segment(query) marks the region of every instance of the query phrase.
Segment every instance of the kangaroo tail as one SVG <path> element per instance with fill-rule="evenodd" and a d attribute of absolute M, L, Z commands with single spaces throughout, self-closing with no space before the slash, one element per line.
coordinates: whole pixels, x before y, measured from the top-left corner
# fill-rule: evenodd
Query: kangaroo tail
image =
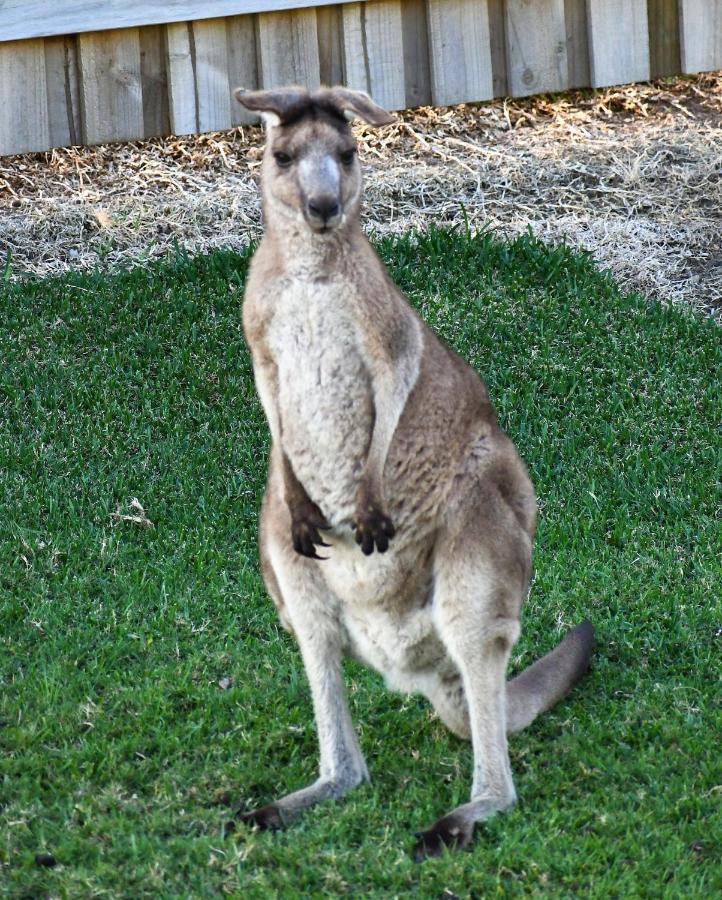
<path fill-rule="evenodd" d="M 585 674 L 588 667 L 594 641 L 594 631 L 590 620 L 584 620 L 568 633 L 554 649 L 524 670 L 507 684 L 507 731 L 511 733 L 523 730 L 539 715 L 552 707 L 564 697 Z"/>

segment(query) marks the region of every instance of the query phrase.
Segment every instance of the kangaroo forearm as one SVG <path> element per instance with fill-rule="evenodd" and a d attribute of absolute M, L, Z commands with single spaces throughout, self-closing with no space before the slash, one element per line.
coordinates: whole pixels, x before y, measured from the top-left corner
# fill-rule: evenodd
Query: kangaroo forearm
<path fill-rule="evenodd" d="M 406 359 L 407 366 L 399 365 L 395 371 L 389 367 L 382 367 L 374 380 L 375 417 L 369 450 L 357 491 L 354 520 L 356 541 L 366 556 L 374 552 L 374 548 L 383 553 L 388 549 L 389 541 L 395 534 L 395 526 L 388 514 L 384 475 L 387 457 L 399 422 L 418 372 L 413 359 Z"/>
<path fill-rule="evenodd" d="M 383 477 L 387 458 L 395 433 L 409 397 L 418 376 L 419 366 L 418 353 L 414 352 L 395 362 L 394 366 L 380 367 L 373 380 L 374 396 L 374 426 L 358 493 L 376 498 L 380 502 L 384 502 L 385 494 Z"/>
<path fill-rule="evenodd" d="M 295 551 L 301 555 L 315 559 L 322 559 L 316 549 L 317 545 L 323 547 L 328 546 L 319 532 L 331 528 L 322 511 L 309 497 L 303 485 L 298 479 L 286 454 L 281 449 L 282 457 L 284 488 L 284 498 L 290 514 L 291 522 L 291 540 Z"/>
<path fill-rule="evenodd" d="M 304 487 L 297 477 L 285 451 L 281 448 L 283 467 L 284 499 L 288 507 L 292 510 L 306 503 L 311 502 Z"/>
<path fill-rule="evenodd" d="M 283 436 L 278 401 L 278 370 L 262 344 L 261 349 L 254 352 L 254 373 L 258 391 L 269 425 L 275 453 L 279 454 L 282 478 L 283 497 L 289 511 L 291 520 L 291 542 L 297 553 L 310 558 L 319 559 L 315 545 L 326 546 L 319 532 L 329 527 L 324 515 L 317 505 L 310 499 L 304 487 L 297 477 L 288 457 L 283 448 Z"/>

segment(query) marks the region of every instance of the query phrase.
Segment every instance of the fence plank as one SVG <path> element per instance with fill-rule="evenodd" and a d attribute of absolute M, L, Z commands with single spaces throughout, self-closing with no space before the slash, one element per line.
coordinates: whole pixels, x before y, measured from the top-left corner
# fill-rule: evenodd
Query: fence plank
<path fill-rule="evenodd" d="M 405 90 L 406 97 L 405 106 L 413 107 L 431 104 L 430 64 L 427 13 L 425 0 L 404 0 L 402 8 L 403 49 Z"/>
<path fill-rule="evenodd" d="M 649 43 L 649 33 L 647 15 L 647 0 L 587 0 L 591 81 L 593 88 L 650 79 Z"/>
<path fill-rule="evenodd" d="M 80 94 L 83 142 L 91 144 L 119 140 L 135 139 L 143 136 L 143 109 L 141 85 L 139 32 L 137 28 L 116 31 L 96 32 L 80 35 L 78 44 L 81 87 Z"/>
<path fill-rule="evenodd" d="M 569 88 L 580 87 L 589 87 L 591 79 L 588 42 L 586 6 L 585 0 L 565 0 L 565 16 L 568 68 L 568 84 Z"/>
<path fill-rule="evenodd" d="M 368 92 L 376 102 L 388 109 L 399 109 L 405 107 L 405 78 L 403 54 L 403 24 L 400 0 L 371 0 L 367 2 L 350 3 L 343 6 L 344 70 L 346 84 L 350 87 Z"/>
<path fill-rule="evenodd" d="M 255 16 L 233 16 L 227 20 L 229 83 L 231 90 L 238 87 L 252 90 L 258 87 L 258 75 L 256 41 L 256 27 Z M 250 112 L 232 98 L 231 103 L 231 118 L 234 125 L 258 122 L 258 116 Z"/>
<path fill-rule="evenodd" d="M 76 40 L 72 38 L 60 36 L 45 39 L 46 88 L 49 130 L 49 141 L 51 146 L 65 146 L 79 143 L 81 139 Z"/>
<path fill-rule="evenodd" d="M 255 13 L 295 9 L 309 6 L 310 1 L 315 6 L 331 4 L 338 0 L 194 0 L 101 0 L 53 0 L 52 5 L 46 0 L 1 0 L 0 5 L 0 41 L 122 28 Z"/>
<path fill-rule="evenodd" d="M 228 40 L 226 24 L 223 19 L 193 21 L 192 28 L 194 57 L 195 85 L 197 105 L 198 130 L 203 131 L 223 130 L 231 127 L 231 91 L 228 67 Z"/>
<path fill-rule="evenodd" d="M 170 126 L 172 134 L 188 134 L 198 130 L 194 64 L 192 53 L 190 23 L 176 23 L 166 26 L 166 44 Z"/>
<path fill-rule="evenodd" d="M 681 56 L 682 70 L 687 73 L 710 71 L 722 68 L 722 0 L 680 0 L 681 42 Z"/>
<path fill-rule="evenodd" d="M 55 36 L 44 40 L 47 108 L 48 112 L 48 120 L 49 142 L 56 146 L 66 146 L 75 142 L 71 136 L 71 115 L 69 115 L 68 100 L 66 92 L 66 49 L 64 36 Z"/>
<path fill-rule="evenodd" d="M 505 0 L 487 0 L 489 24 L 494 96 L 500 97 L 508 94 L 506 36 L 506 28 L 504 4 Z"/>
<path fill-rule="evenodd" d="M 523 96 L 541 92 L 564 90 L 568 85 L 568 70 L 564 0 L 506 0 L 506 33 L 508 90 L 512 96 Z"/>
<path fill-rule="evenodd" d="M 320 85 L 320 73 L 316 11 L 312 8 L 291 12 L 259 14 L 257 18 L 257 44 L 261 85 L 265 88 L 275 87 L 295 83 L 313 90 Z"/>
<path fill-rule="evenodd" d="M 678 0 L 648 0 L 648 20 L 650 59 L 650 74 L 652 78 L 679 73 L 681 69 L 680 51 L 679 16 L 679 7 Z"/>
<path fill-rule="evenodd" d="M 170 124 L 168 106 L 168 91 L 164 42 L 164 27 L 158 25 L 141 28 L 139 33 L 140 47 L 140 62 L 143 108 L 144 136 L 150 136 L 169 134 Z"/>
<path fill-rule="evenodd" d="M 340 7 L 336 6 L 321 7 L 316 11 L 319 52 L 320 78 L 321 83 L 328 86 L 340 84 L 344 81 L 343 61 L 343 36 L 342 15 Z"/>
<path fill-rule="evenodd" d="M 46 74 L 45 51 L 43 39 L 0 44 L 0 154 L 6 154 L 45 150 L 50 144 L 50 136 L 46 87 Z"/>
<path fill-rule="evenodd" d="M 468 101 L 490 99 L 494 94 L 488 10 L 486 0 L 428 0 L 428 12 L 432 97 L 435 105 L 447 105 Z"/>

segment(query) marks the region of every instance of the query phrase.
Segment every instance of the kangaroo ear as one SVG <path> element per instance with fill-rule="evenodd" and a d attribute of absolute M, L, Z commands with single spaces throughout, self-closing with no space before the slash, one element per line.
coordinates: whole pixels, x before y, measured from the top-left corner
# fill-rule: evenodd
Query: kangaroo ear
<path fill-rule="evenodd" d="M 262 90 L 248 91 L 242 88 L 238 88 L 233 91 L 235 98 L 248 110 L 259 113 L 267 126 L 274 126 L 297 116 L 310 102 L 308 91 L 303 88 L 296 86 L 271 90 Z"/>
<path fill-rule="evenodd" d="M 340 87 L 334 87 L 318 93 L 324 95 L 323 99 L 331 103 L 343 112 L 348 118 L 358 117 L 368 124 L 377 127 L 387 125 L 396 121 L 396 117 L 374 102 L 366 92 Z"/>

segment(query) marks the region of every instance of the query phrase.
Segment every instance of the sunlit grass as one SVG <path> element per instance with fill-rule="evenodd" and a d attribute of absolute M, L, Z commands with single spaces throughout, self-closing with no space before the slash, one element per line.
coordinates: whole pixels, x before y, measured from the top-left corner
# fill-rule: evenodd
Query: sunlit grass
<path fill-rule="evenodd" d="M 472 850 L 416 866 L 410 859 L 411 834 L 467 796 L 471 748 L 447 734 L 423 700 L 388 694 L 379 677 L 353 664 L 347 670 L 352 706 L 373 780 L 340 803 L 320 806 L 280 836 L 244 831 L 223 839 L 228 803 L 266 801 L 315 777 L 316 741 L 302 664 L 292 639 L 280 630 L 258 573 L 256 533 L 268 438 L 239 324 L 247 257 L 222 252 L 113 275 L 79 275 L 0 288 L 0 895 L 15 897 L 341 896 L 476 896 L 556 893 L 565 896 L 711 896 L 722 886 L 720 793 L 721 505 L 721 339 L 714 323 L 622 293 L 583 256 L 524 237 L 515 241 L 439 232 L 383 242 L 380 252 L 427 322 L 483 373 L 503 424 L 526 458 L 542 504 L 533 583 L 514 664 L 518 668 L 552 646 L 566 627 L 589 615 L 599 635 L 591 674 L 567 701 L 510 744 L 520 805 L 479 829 Z M 116 518 L 132 514 L 136 497 L 153 527 Z M 38 853 L 52 853 L 56 868 L 38 866 Z"/>

